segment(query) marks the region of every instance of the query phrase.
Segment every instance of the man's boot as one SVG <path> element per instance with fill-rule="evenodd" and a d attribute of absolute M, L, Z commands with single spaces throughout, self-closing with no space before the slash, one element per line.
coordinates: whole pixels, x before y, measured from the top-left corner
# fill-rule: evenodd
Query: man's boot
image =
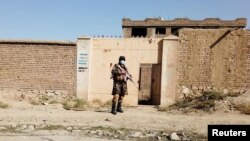
<path fill-rule="evenodd" d="M 117 113 L 116 105 L 117 107 L 117 105 L 115 101 L 112 101 L 112 109 L 111 113 L 114 115 L 118 114 Z"/>
<path fill-rule="evenodd" d="M 122 108 L 122 102 L 118 102 L 117 108 L 117 112 L 123 113 L 124 112 Z"/>

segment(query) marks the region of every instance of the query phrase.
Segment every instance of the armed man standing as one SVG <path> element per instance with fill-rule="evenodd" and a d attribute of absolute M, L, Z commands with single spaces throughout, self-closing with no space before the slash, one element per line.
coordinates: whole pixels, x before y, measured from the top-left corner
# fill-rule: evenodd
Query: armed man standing
<path fill-rule="evenodd" d="M 112 93 L 113 97 L 112 102 L 112 109 L 111 113 L 115 115 L 119 112 L 123 113 L 122 104 L 122 103 L 124 96 L 128 94 L 127 87 L 127 81 L 128 79 L 132 80 L 132 76 L 128 73 L 128 70 L 125 65 L 125 60 L 126 60 L 124 56 L 120 56 L 119 58 L 119 62 L 113 66 L 111 73 L 112 73 L 112 77 L 114 81 L 113 82 L 113 88 Z"/>

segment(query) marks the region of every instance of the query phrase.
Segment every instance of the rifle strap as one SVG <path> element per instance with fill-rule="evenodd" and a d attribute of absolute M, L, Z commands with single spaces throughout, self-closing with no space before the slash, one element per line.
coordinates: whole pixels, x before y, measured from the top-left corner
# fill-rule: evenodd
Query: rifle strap
<path fill-rule="evenodd" d="M 123 71 L 127 72 L 128 73 L 125 69 L 124 69 L 118 64 L 117 63 L 118 68 L 122 70 Z"/>

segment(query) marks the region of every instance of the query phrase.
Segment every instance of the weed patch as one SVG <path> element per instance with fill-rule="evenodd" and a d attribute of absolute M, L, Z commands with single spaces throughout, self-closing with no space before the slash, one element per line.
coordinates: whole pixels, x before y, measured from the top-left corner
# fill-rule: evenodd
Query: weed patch
<path fill-rule="evenodd" d="M 242 113 L 247 114 L 249 115 L 250 113 L 250 104 L 246 103 L 248 104 L 244 103 L 246 104 L 240 104 L 235 106 L 235 108 L 242 112 Z"/>
<path fill-rule="evenodd" d="M 186 97 L 185 99 L 178 101 L 174 104 L 166 107 L 159 107 L 158 110 L 161 111 L 165 111 L 177 109 L 193 109 L 205 111 L 208 111 L 215 106 L 215 101 L 224 99 L 225 95 L 224 97 L 220 92 L 212 91 L 204 91 L 201 96 L 193 97 Z"/>
<path fill-rule="evenodd" d="M 82 111 L 88 110 L 87 109 L 87 102 L 81 99 L 71 99 L 69 100 L 68 100 L 64 102 L 63 103 L 63 107 L 67 110 Z"/>
<path fill-rule="evenodd" d="M 1 102 L 0 103 L 0 108 L 3 108 L 4 109 L 9 107 L 9 105 L 5 103 Z"/>

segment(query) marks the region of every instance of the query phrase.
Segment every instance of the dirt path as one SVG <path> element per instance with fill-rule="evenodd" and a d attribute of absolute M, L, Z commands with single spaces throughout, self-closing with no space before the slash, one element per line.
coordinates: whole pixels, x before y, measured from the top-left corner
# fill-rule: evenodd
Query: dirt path
<path fill-rule="evenodd" d="M 19 135 L 7 135 L 9 136 L 5 135 L 7 136 L 0 136 L 0 140 L 3 141 L 110 141 L 107 139 L 103 139 L 87 137 L 79 136 L 57 136 L 59 135 L 55 136 L 35 136 Z M 115 141 L 120 141 L 122 140 L 114 139 L 116 140 L 112 140 Z"/>
<path fill-rule="evenodd" d="M 124 114 L 119 114 L 115 116 L 109 113 L 109 110 L 103 112 L 89 111 L 70 111 L 64 110 L 60 104 L 52 105 L 47 105 L 35 106 L 20 102 L 20 103 L 16 105 L 11 108 L 5 109 L 0 109 L 0 125 L 8 125 L 29 124 L 39 125 L 42 124 L 49 124 L 67 126 L 75 125 L 82 126 L 86 126 L 95 127 L 99 126 L 115 128 L 126 128 L 130 129 L 151 130 L 179 131 L 183 131 L 194 132 L 200 134 L 206 135 L 207 129 L 207 124 L 250 124 L 250 116 L 246 115 L 232 113 L 210 114 L 195 114 L 197 113 L 187 115 L 183 114 L 176 114 L 164 112 L 158 112 L 155 108 L 147 106 L 141 106 L 134 108 L 127 108 Z"/>

